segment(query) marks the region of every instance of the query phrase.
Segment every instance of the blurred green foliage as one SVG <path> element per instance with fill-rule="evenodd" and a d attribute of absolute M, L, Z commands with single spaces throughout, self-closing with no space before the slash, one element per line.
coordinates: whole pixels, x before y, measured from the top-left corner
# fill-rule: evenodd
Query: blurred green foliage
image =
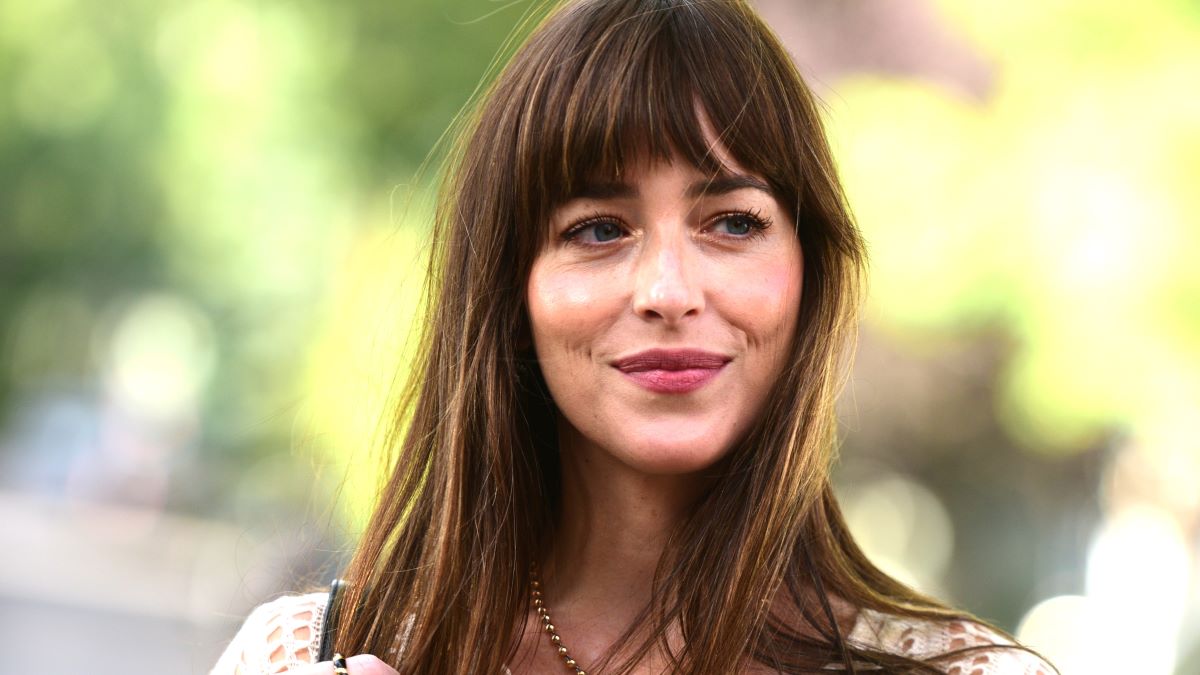
<path fill-rule="evenodd" d="M 1035 452 L 1072 453 L 1092 448 L 1114 433 L 1154 436 L 1167 424 L 1182 430 L 1176 408 L 1200 402 L 1200 303 L 1196 303 L 1197 270 L 1189 261 L 1200 251 L 1200 202 L 1193 187 L 1200 179 L 1200 99 L 1194 83 L 1200 60 L 1200 32 L 1191 3 L 1060 2 L 1024 3 L 942 1 L 937 4 L 992 62 L 998 81 L 983 104 L 965 101 L 926 85 L 865 77 L 840 84 L 829 115 L 850 195 L 872 247 L 872 319 L 898 339 L 919 343 L 934 336 L 986 329 L 1010 337 L 1015 347 L 997 383 L 996 405 L 1009 433 Z M 1190 439 L 1176 436 L 1169 441 L 1200 451 Z"/>
<path fill-rule="evenodd" d="M 93 3 L 71 0 L 30 3 L 2 0 L 0 4 L 0 231 L 0 336 L 5 336 L 0 385 L 0 414 L 11 413 L 14 396 L 56 385 L 101 389 L 113 336 L 124 312 L 146 294 L 169 294 L 211 323 L 216 363 L 197 414 L 202 427 L 190 461 L 203 466 L 173 494 L 180 508 L 210 512 L 227 504 L 237 476 L 264 458 L 316 443 L 302 418 L 307 351 L 334 299 L 327 295 L 342 258 L 362 231 L 394 225 L 388 211 L 395 187 L 409 180 L 468 97 L 526 7 L 475 0 L 351 3 L 202 1 Z"/>

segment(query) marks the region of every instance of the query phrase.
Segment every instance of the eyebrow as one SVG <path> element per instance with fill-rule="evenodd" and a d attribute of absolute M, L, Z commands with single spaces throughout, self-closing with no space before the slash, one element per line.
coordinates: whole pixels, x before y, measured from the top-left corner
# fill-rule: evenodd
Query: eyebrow
<path fill-rule="evenodd" d="M 689 198 L 721 195 L 743 189 L 755 189 L 774 196 L 774 192 L 766 182 L 754 176 L 742 174 L 723 174 L 710 179 L 705 179 L 692 183 L 685 192 Z M 638 197 L 639 192 L 635 186 L 619 181 L 608 181 L 606 182 L 590 182 L 582 186 L 569 197 L 569 199 L 587 199 L 602 200 Z"/>

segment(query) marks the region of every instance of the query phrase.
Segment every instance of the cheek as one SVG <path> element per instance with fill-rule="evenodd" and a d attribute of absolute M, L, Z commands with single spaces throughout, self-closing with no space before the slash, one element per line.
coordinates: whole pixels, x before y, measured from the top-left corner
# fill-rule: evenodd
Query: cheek
<path fill-rule="evenodd" d="M 561 359 L 566 352 L 591 353 L 590 343 L 605 323 L 613 300 L 612 286 L 590 274 L 539 268 L 536 264 L 530 278 L 527 295 L 531 327 L 539 359 Z"/>
<path fill-rule="evenodd" d="M 753 268 L 752 273 L 747 270 L 740 271 L 737 278 L 728 279 L 723 285 L 726 306 L 730 308 L 730 320 L 744 331 L 750 347 L 774 351 L 786 351 L 795 332 L 798 317 L 802 283 L 802 268 L 799 263 L 788 260 L 771 259 L 762 261 Z"/>

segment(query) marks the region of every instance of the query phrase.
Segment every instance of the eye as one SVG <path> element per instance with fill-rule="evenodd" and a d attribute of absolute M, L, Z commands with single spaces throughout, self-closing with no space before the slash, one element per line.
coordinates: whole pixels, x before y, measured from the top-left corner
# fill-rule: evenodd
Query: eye
<path fill-rule="evenodd" d="M 714 224 L 714 228 L 723 228 L 725 234 L 738 238 L 746 238 L 758 235 L 769 226 L 770 221 L 756 214 L 748 212 L 732 212 L 718 216 Z"/>
<path fill-rule="evenodd" d="M 571 227 L 561 235 L 563 239 L 583 244 L 601 244 L 619 239 L 624 233 L 622 226 L 616 221 L 607 217 L 594 217 L 583 221 Z"/>

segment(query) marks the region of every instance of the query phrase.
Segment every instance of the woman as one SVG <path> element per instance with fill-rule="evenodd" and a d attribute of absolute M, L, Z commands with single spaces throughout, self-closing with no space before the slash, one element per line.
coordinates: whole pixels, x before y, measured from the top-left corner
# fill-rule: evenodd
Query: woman
<path fill-rule="evenodd" d="M 781 45 L 743 1 L 585 0 L 564 5 L 537 29 L 499 78 L 463 139 L 445 188 L 430 274 L 432 295 L 417 376 L 397 418 L 398 458 L 351 566 L 334 646 L 350 660 L 309 665 L 324 627 L 325 594 L 286 597 L 256 609 L 215 671 L 232 672 L 370 673 L 727 673 L 857 671 L 1048 674 L 1052 668 L 993 629 L 902 586 L 869 564 L 847 532 L 828 478 L 836 437 L 833 405 L 852 337 L 864 260 L 863 243 L 844 202 L 813 101 Z"/>

